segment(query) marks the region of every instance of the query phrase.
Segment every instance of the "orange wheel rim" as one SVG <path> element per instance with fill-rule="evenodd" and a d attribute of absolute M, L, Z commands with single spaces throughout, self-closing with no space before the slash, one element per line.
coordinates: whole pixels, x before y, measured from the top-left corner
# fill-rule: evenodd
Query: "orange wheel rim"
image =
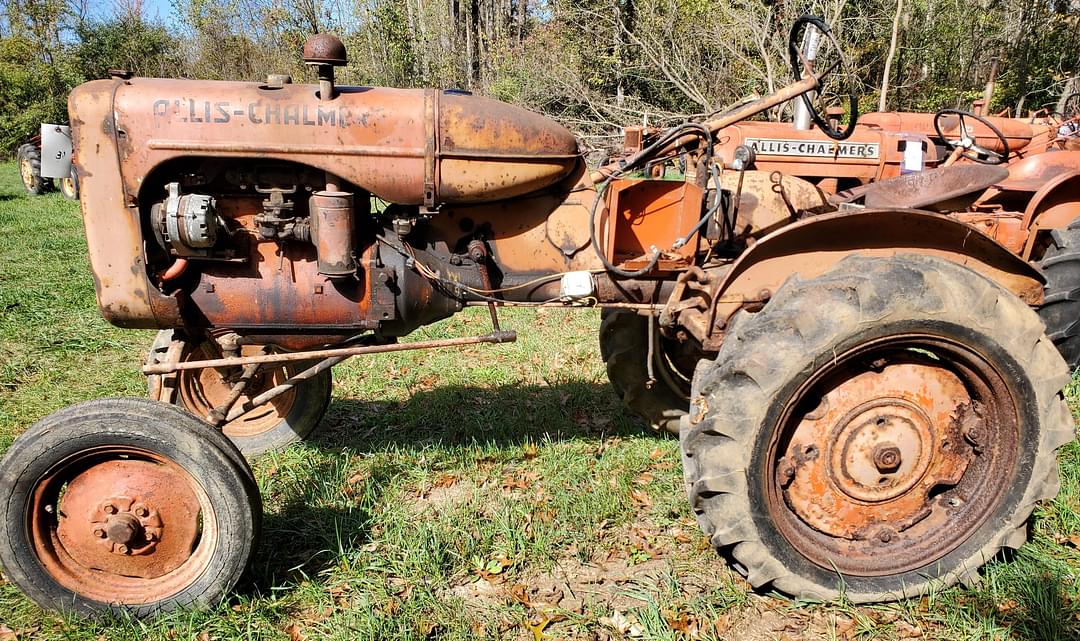
<path fill-rule="evenodd" d="M 770 448 L 766 498 L 768 512 L 789 543 L 818 566 L 853 576 L 880 576 L 914 570 L 938 560 L 962 544 L 991 515 L 1003 499 L 1015 475 L 1021 432 L 1019 409 L 1004 378 L 982 355 L 948 340 L 927 336 L 904 336 L 880 340 L 837 358 L 789 402 Z"/>
<path fill-rule="evenodd" d="M 84 451 L 55 465 L 35 486 L 27 514 L 27 526 L 33 550 L 40 563 L 58 584 L 87 599 L 103 603 L 136 605 L 155 602 L 173 596 L 196 581 L 208 566 L 219 536 L 213 510 L 205 489 L 185 470 L 165 456 L 136 447 L 105 446 Z"/>
<path fill-rule="evenodd" d="M 178 374 L 178 392 L 185 408 L 205 418 L 213 408 L 220 406 L 229 396 L 233 384 L 226 378 L 239 371 L 232 371 L 207 368 L 199 370 L 181 370 Z M 266 404 L 254 408 L 222 426 L 223 432 L 230 437 L 252 437 L 272 430 L 288 417 L 296 402 L 297 392 L 295 386 Z M 233 407 L 238 407 L 265 391 L 287 380 L 288 372 L 285 366 L 267 365 L 260 369 Z M 208 359 L 220 357 L 204 343 L 184 352 L 181 361 Z"/>

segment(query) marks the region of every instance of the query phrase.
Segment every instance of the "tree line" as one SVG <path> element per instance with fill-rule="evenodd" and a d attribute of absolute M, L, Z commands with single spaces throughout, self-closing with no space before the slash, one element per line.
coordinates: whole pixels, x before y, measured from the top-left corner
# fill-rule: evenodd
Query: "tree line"
<path fill-rule="evenodd" d="M 143 76 L 258 80 L 270 73 L 290 73 L 297 81 L 312 80 L 300 57 L 307 36 L 322 31 L 337 33 L 349 48 L 350 64 L 339 72 L 339 81 L 350 84 L 460 88 L 530 107 L 557 118 L 595 148 L 613 143 L 621 126 L 640 123 L 661 124 L 715 112 L 747 96 L 765 93 L 792 81 L 786 42 L 790 24 L 806 12 L 826 17 L 850 59 L 850 72 L 861 90 L 861 108 L 923 111 L 967 106 L 980 95 L 994 66 L 998 83 L 991 110 L 1015 113 L 1055 105 L 1061 95 L 1079 87 L 1074 78 L 1080 71 L 1080 3 L 1076 0 L 225 0 L 176 0 L 170 17 L 148 17 L 141 0 L 119 0 L 104 14 L 91 14 L 88 0 L 4 0 L 0 24 L 0 153 L 9 153 L 36 131 L 39 122 L 64 122 L 68 90 L 87 79 L 105 77 L 111 68 L 123 68 Z"/>

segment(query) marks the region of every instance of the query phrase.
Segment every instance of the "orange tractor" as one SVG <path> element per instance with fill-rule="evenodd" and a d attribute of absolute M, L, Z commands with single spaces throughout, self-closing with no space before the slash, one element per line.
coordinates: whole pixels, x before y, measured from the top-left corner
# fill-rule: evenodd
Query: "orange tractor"
<path fill-rule="evenodd" d="M 715 547 L 730 555 L 751 584 L 802 597 L 864 602 L 904 598 L 959 581 L 976 582 L 980 566 L 1000 550 L 1022 545 L 1033 506 L 1058 492 L 1057 450 L 1076 436 L 1062 392 L 1070 373 L 1033 308 L 1043 304 L 1046 281 L 1037 267 L 978 226 L 935 211 L 932 198 L 920 210 L 898 202 L 886 179 L 850 202 L 836 204 L 813 182 L 781 172 L 738 167 L 722 158 L 722 141 L 739 122 L 791 99 L 803 100 L 827 135 L 841 140 L 856 124 L 853 110 L 843 132 L 803 96 L 824 84 L 836 65 L 809 67 L 797 43 L 812 29 L 839 55 L 839 48 L 821 19 L 797 20 L 790 39 L 795 84 L 713 119 L 646 133 L 628 154 L 596 170 L 587 169 L 575 138 L 559 124 L 517 107 L 460 92 L 337 86 L 333 70 L 346 59 L 341 42 L 315 35 L 304 49 L 319 84 L 212 82 L 115 77 L 81 85 L 69 100 L 90 258 L 101 313 L 118 326 L 161 329 L 145 371 L 155 400 L 107 399 L 79 404 L 44 418 L 17 439 L 0 463 L 0 562 L 8 579 L 43 606 L 92 614 L 116 609 L 140 616 L 215 601 L 228 592 L 251 557 L 262 514 L 258 490 L 244 456 L 282 445 L 312 430 L 329 401 L 331 367 L 347 358 L 375 353 L 513 341 L 517 334 L 499 325 L 500 306 L 603 307 L 601 346 L 616 384 L 676 416 L 691 510 Z M 395 339 L 468 306 L 488 307 L 493 327 L 484 335 L 406 343 Z M 1024 228 L 1038 248 L 1046 209 Z M 956 165 L 936 171 L 966 176 L 974 166 Z"/>

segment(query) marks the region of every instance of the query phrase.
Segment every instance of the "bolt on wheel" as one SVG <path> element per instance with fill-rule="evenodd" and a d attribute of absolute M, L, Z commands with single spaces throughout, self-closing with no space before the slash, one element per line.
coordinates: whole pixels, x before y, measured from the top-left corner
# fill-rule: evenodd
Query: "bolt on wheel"
<path fill-rule="evenodd" d="M 42 419 L 16 440 L 0 464 L 0 480 L 7 498 L 0 502 L 0 520 L 5 534 L 0 539 L 0 561 L 12 582 L 42 607 L 91 614 L 120 610 L 140 617 L 190 605 L 213 605 L 227 593 L 246 566 L 258 533 L 261 509 L 258 491 L 242 456 L 226 438 L 175 407 L 140 399 L 106 399 L 73 406 Z"/>

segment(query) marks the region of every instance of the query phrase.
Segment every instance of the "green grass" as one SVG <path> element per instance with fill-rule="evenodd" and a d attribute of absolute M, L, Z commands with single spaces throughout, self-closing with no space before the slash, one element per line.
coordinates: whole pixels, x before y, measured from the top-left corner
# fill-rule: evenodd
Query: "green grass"
<path fill-rule="evenodd" d="M 335 369 L 334 403 L 313 440 L 255 461 L 254 468 L 265 499 L 264 536 L 251 570 L 229 601 L 208 612 L 183 612 L 152 621 L 86 622 L 41 611 L 0 578 L 0 639 L 290 639 L 646 638 L 651 639 L 1067 639 L 1080 637 L 1080 550 L 1080 447 L 1073 443 L 1062 452 L 1063 489 L 1057 500 L 1040 508 L 1033 527 L 1034 540 L 1007 561 L 992 561 L 977 589 L 958 588 L 903 603 L 871 607 L 803 604 L 754 593 L 708 549 L 685 504 L 676 440 L 647 433 L 610 392 L 596 346 L 599 319 L 596 311 L 508 310 L 503 325 L 520 330 L 519 343 L 355 359 Z M 12 165 L 0 165 L 0 452 L 35 420 L 67 404 L 95 397 L 142 394 L 144 382 L 138 370 L 153 333 L 113 329 L 98 316 L 77 206 L 56 195 L 24 197 Z M 486 310 L 474 310 L 420 331 L 417 340 L 486 332 Z"/>

